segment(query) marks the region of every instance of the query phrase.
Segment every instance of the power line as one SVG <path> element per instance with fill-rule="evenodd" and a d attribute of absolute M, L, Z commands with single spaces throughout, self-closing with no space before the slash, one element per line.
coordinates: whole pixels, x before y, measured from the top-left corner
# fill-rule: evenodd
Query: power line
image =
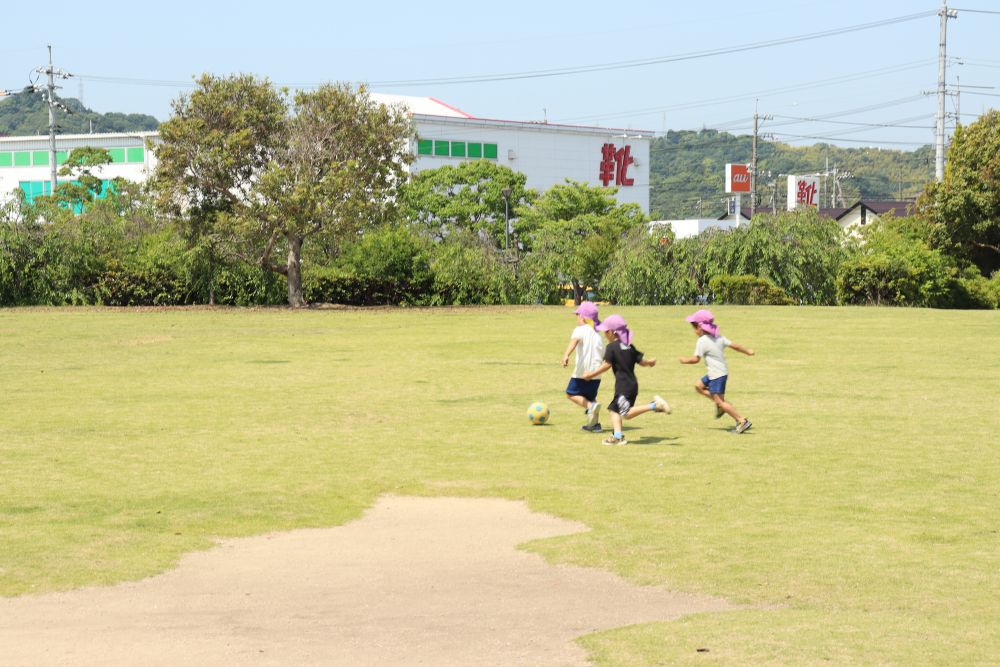
<path fill-rule="evenodd" d="M 935 15 L 937 11 L 926 11 L 857 25 L 737 46 L 650 58 L 553 69 L 466 76 L 374 81 L 365 82 L 370 86 L 400 87 L 461 84 L 539 78 L 631 68 L 724 55 L 818 39 L 898 24 Z M 133 78 L 88 74 L 77 74 L 79 78 L 100 82 L 151 86 L 184 87 L 194 86 L 196 82 L 142 78 Z M 303 88 L 311 88 L 320 85 L 316 83 L 285 83 L 280 85 Z"/>
<path fill-rule="evenodd" d="M 820 122 L 824 123 L 883 128 L 927 129 L 934 129 L 934 126 L 925 126 L 884 123 L 865 123 L 850 121 L 842 121 L 825 119 L 814 117 L 809 118 L 778 115 L 776 113 L 775 118 L 780 118 L 791 119 L 797 122 Z M 899 121 L 903 123 L 928 117 L 930 114 L 923 114 Z"/>
<path fill-rule="evenodd" d="M 951 8 L 956 11 L 973 13 L 992 14 L 996 15 L 1000 15 L 1000 11 L 986 10 L 969 9 L 955 8 Z"/>
<path fill-rule="evenodd" d="M 421 85 L 446 85 L 548 77 L 623 69 L 723 55 L 818 39 L 891 25 L 936 15 L 936 10 L 932 10 L 873 22 L 790 37 L 753 43 L 737 46 L 651 58 L 555 69 L 505 73 L 489 75 L 475 75 L 458 77 L 377 81 L 369 81 L 369 85 L 391 86 L 395 87 Z"/>
<path fill-rule="evenodd" d="M 864 139 L 850 139 L 836 138 L 837 141 L 872 144 L 891 144 L 898 145 L 921 146 L 929 145 L 927 142 L 913 142 Z M 829 136 L 806 135 L 801 135 L 782 133 L 777 133 L 776 136 L 798 139 L 805 139 L 824 140 L 834 138 Z"/>
<path fill-rule="evenodd" d="M 559 122 L 571 122 L 585 120 L 595 120 L 625 116 L 638 115 L 676 110 L 684 110 L 715 105 L 729 101 L 742 100 L 753 97 L 761 97 L 817 87 L 825 87 L 835 83 L 843 83 L 897 73 L 908 70 L 922 67 L 936 60 L 932 58 L 845 75 L 803 83 L 736 95 L 706 99 L 692 102 L 601 114 L 566 118 L 560 119 Z"/>

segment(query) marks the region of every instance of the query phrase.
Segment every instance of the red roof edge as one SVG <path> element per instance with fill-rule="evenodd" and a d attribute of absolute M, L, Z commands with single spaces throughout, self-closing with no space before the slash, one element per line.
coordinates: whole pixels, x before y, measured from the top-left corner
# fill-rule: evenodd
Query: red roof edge
<path fill-rule="evenodd" d="M 436 103 L 441 105 L 455 112 L 460 114 L 466 118 L 473 119 L 473 116 L 453 106 L 443 102 L 433 97 L 429 97 L 429 99 Z"/>

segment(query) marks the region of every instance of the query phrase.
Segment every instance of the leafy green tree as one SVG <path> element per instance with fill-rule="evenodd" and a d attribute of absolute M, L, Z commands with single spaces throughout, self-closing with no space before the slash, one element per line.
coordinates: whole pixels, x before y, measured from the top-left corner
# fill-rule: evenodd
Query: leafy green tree
<path fill-rule="evenodd" d="M 214 303 L 216 281 L 227 249 L 234 247 L 233 240 L 225 235 L 224 221 L 247 213 L 256 196 L 255 189 L 280 148 L 286 145 L 287 127 L 285 97 L 267 81 L 245 74 L 221 77 L 204 74 L 197 80 L 197 88 L 189 95 L 181 95 L 172 104 L 173 116 L 159 127 L 161 143 L 155 148 L 158 164 L 153 184 L 157 192 L 161 210 L 175 217 L 194 254 L 200 256 L 210 303 Z"/>
<path fill-rule="evenodd" d="M 631 230 L 612 256 L 609 267 L 601 279 L 601 297 L 615 304 L 630 305 L 656 305 L 674 302 L 670 282 L 664 279 L 670 272 L 669 257 L 669 243 L 662 243 L 661 239 L 672 240 L 672 233 L 659 233 L 654 237 L 642 226 Z"/>
<path fill-rule="evenodd" d="M 458 230 L 486 233 L 498 247 L 503 247 L 508 241 L 505 231 L 506 216 L 513 216 L 517 207 L 528 205 L 537 197 L 537 193 L 527 188 L 525 175 L 488 160 L 473 160 L 454 166 L 445 166 L 415 173 L 401 189 L 401 201 L 405 218 L 430 232 L 432 236 L 441 239 Z M 510 195 L 505 199 L 504 193 L 508 188 Z"/>
<path fill-rule="evenodd" d="M 265 171 L 252 183 L 253 195 L 251 204 L 238 219 L 240 235 L 256 243 L 261 265 L 287 278 L 289 304 L 296 307 L 305 305 L 302 286 L 301 264 L 303 243 L 310 237 L 349 238 L 363 230 L 396 220 L 398 216 L 398 188 L 405 177 L 405 166 L 414 159 L 407 148 L 412 131 L 408 117 L 401 107 L 390 107 L 373 101 L 364 87 L 356 89 L 345 83 L 324 85 L 314 91 L 296 93 L 290 117 L 285 122 L 288 128 L 285 141 L 275 152 Z"/>
<path fill-rule="evenodd" d="M 1000 268 L 1000 111 L 992 110 L 968 126 L 957 128 L 948 152 L 948 160 L 943 181 L 928 186 L 925 197 L 921 200 L 921 210 L 933 223 L 940 225 L 957 256 L 973 262 L 986 277 Z"/>
<path fill-rule="evenodd" d="M 597 289 L 601 280 L 621 239 L 631 229 L 644 226 L 648 220 L 637 204 L 620 204 L 614 197 L 614 192 L 603 187 L 593 187 L 577 182 L 570 181 L 553 186 L 532 205 L 518 208 L 517 237 L 525 239 L 527 248 L 531 253 L 526 263 L 527 268 L 536 275 L 549 275 L 572 287 L 575 303 L 581 302 L 586 287 Z"/>
<path fill-rule="evenodd" d="M 58 173 L 62 176 L 73 176 L 73 182 L 63 182 L 58 184 L 55 191 L 56 199 L 77 211 L 82 209 L 84 205 L 91 202 L 103 193 L 103 183 L 101 178 L 92 173 L 104 165 L 112 163 L 112 158 L 107 150 L 88 146 L 72 149 Z"/>
<path fill-rule="evenodd" d="M 819 217 L 814 210 L 787 212 L 776 216 L 766 214 L 755 217 L 752 223 L 726 232 L 708 236 L 702 259 L 705 265 L 705 273 L 708 280 L 717 275 L 753 275 L 764 279 L 783 289 L 798 302 L 821 305 L 833 304 L 836 300 L 835 278 L 839 266 L 845 257 L 844 234 L 837 222 Z"/>
<path fill-rule="evenodd" d="M 433 274 L 433 292 L 430 298 L 430 305 L 508 304 L 519 303 L 520 279 L 515 273 L 508 255 L 498 250 L 493 243 L 468 231 L 460 230 L 445 240 L 434 245 L 432 251 L 431 270 Z"/>
<path fill-rule="evenodd" d="M 878 222 L 864 229 L 857 253 L 842 264 L 837 276 L 837 291 L 841 303 L 855 304 L 948 307 L 953 305 L 953 292 L 960 275 L 954 264 L 940 250 L 932 249 L 925 243 L 905 233 L 906 225 L 890 220 Z"/>

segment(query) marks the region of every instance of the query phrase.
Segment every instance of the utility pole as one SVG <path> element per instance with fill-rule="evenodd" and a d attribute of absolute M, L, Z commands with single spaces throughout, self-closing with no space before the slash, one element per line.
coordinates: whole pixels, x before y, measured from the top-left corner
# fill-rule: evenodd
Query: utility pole
<path fill-rule="evenodd" d="M 935 176 L 937 182 L 942 182 L 944 174 L 945 152 L 945 108 L 946 86 L 946 64 L 947 22 L 949 18 L 957 18 L 957 10 L 949 10 L 947 6 L 947 0 L 942 0 L 942 5 L 939 13 L 940 19 L 939 42 L 937 100 L 936 133 Z"/>
<path fill-rule="evenodd" d="M 756 195 L 757 148 L 757 142 L 759 122 L 759 117 L 757 105 L 757 100 L 755 97 L 754 126 L 753 125 L 752 147 L 752 151 L 750 175 L 750 218 L 752 222 L 755 213 Z M 737 221 L 739 217 L 739 212 L 737 212 Z"/>
<path fill-rule="evenodd" d="M 760 121 L 769 120 L 773 116 L 766 115 L 761 117 L 758 112 L 758 101 L 755 97 L 754 126 L 753 124 L 752 147 L 751 165 L 750 172 L 750 218 L 752 222 L 755 213 L 757 193 L 757 150 L 759 125 Z"/>
<path fill-rule="evenodd" d="M 55 76 L 65 79 L 70 78 L 70 74 L 64 71 L 55 69 L 53 65 L 52 52 L 52 46 L 48 44 L 49 60 L 48 67 L 39 67 L 35 71 L 41 74 L 47 74 L 48 82 L 45 91 L 45 98 L 48 106 L 49 120 L 49 157 L 51 181 L 51 194 L 55 194 L 57 183 L 57 165 L 55 111 L 57 107 L 68 113 L 70 111 L 55 99 Z"/>

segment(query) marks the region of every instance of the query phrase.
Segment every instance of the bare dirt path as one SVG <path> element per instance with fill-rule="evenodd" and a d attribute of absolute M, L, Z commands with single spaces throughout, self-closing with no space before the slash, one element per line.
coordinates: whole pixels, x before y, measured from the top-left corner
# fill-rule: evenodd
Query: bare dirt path
<path fill-rule="evenodd" d="M 226 541 L 210 551 L 185 555 L 176 570 L 142 581 L 101 588 L 0 600 L 0 664 L 9 665 L 428 665 L 583 665 L 586 656 L 572 639 L 594 631 L 650 621 L 672 619 L 690 613 L 732 609 L 724 600 L 672 593 L 661 588 L 635 586 L 614 575 L 595 569 L 547 564 L 540 556 L 515 550 L 517 543 L 587 530 L 585 526 L 529 511 L 523 503 L 493 499 L 385 497 L 356 521 L 337 528 L 301 530 Z"/>

